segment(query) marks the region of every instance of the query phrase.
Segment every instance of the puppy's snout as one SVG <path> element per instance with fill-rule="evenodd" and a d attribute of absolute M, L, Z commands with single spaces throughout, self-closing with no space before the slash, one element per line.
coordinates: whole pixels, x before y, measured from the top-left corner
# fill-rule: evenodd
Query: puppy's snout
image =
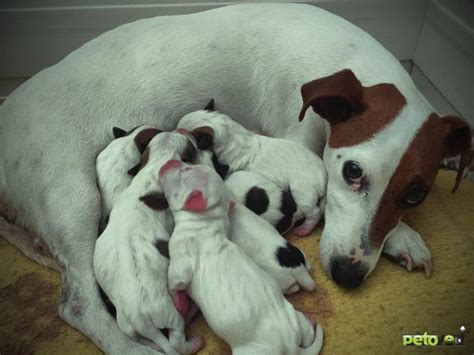
<path fill-rule="evenodd" d="M 182 165 L 182 164 L 180 161 L 176 160 L 169 160 L 160 168 L 159 175 L 161 177 L 171 170 L 175 169 L 179 169 Z"/>
<path fill-rule="evenodd" d="M 362 262 L 358 261 L 354 263 L 353 260 L 348 257 L 344 256 L 339 256 L 331 259 L 330 265 L 331 275 L 334 281 L 339 285 L 345 288 L 351 289 L 359 287 L 362 283 L 368 270 L 368 269 Z"/>

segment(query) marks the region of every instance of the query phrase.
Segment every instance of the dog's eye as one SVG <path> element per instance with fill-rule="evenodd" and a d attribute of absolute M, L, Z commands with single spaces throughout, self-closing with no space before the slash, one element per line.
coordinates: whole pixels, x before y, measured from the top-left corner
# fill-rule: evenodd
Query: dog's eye
<path fill-rule="evenodd" d="M 356 162 L 352 161 L 349 161 L 344 163 L 343 170 L 343 175 L 346 181 L 349 183 L 359 182 L 361 178 L 363 173 L 363 169 Z"/>
<path fill-rule="evenodd" d="M 405 207 L 413 207 L 418 205 L 422 203 L 426 196 L 427 196 L 428 192 L 427 188 L 425 186 L 415 185 L 411 187 L 410 187 L 404 196 L 402 200 L 402 206 Z"/>

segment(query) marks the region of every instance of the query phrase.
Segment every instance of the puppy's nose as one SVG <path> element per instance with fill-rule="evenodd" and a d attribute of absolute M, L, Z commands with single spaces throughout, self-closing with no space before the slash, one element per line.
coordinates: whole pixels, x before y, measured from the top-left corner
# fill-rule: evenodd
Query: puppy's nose
<path fill-rule="evenodd" d="M 360 261 L 353 263 L 353 260 L 345 256 L 339 256 L 331 259 L 331 275 L 334 281 L 339 285 L 345 288 L 351 289 L 359 287 L 363 281 L 367 271 L 367 267 L 363 265 Z"/>

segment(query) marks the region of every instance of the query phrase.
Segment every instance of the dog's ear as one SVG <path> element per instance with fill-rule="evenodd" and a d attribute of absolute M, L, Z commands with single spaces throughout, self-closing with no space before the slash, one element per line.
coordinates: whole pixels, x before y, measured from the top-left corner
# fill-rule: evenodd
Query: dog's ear
<path fill-rule="evenodd" d="M 454 187 L 452 191 L 454 193 L 459 186 L 462 180 L 465 168 L 468 167 L 471 162 L 471 151 L 472 136 L 470 127 L 466 121 L 459 117 L 452 115 L 446 115 L 448 116 L 440 117 L 446 129 L 446 133 L 444 141 L 445 149 L 445 155 L 449 157 L 461 155 Z"/>
<path fill-rule="evenodd" d="M 197 156 L 197 150 L 192 142 L 188 138 L 188 142 L 184 152 L 181 155 L 181 161 L 186 162 L 184 163 L 194 164 L 196 160 Z"/>
<path fill-rule="evenodd" d="M 206 210 L 207 208 L 207 200 L 204 195 L 202 191 L 195 190 L 190 193 L 186 198 L 185 202 L 182 208 L 182 209 L 187 211 L 202 212 Z"/>
<path fill-rule="evenodd" d="M 303 101 L 303 106 L 299 116 L 299 121 L 303 120 L 308 107 L 312 105 L 313 111 L 326 120 L 331 124 L 335 124 L 347 120 L 353 115 L 359 113 L 362 109 L 362 102 L 363 88 L 360 82 L 351 70 L 346 69 L 332 75 L 315 80 L 304 84 L 301 89 Z"/>
<path fill-rule="evenodd" d="M 139 162 L 138 164 L 137 164 L 128 170 L 127 173 L 128 175 L 133 177 L 136 176 L 141 168 L 141 166 Z"/>
<path fill-rule="evenodd" d="M 207 104 L 204 109 L 205 110 L 210 111 L 214 111 L 214 103 L 215 105 L 214 99 L 211 99 Z"/>
<path fill-rule="evenodd" d="M 126 131 L 118 127 L 113 127 L 113 132 L 114 138 L 119 138 L 123 137 L 128 134 L 127 133 Z"/>
<path fill-rule="evenodd" d="M 197 144 L 198 148 L 201 150 L 207 150 L 212 149 L 213 145 L 214 135 L 214 131 L 211 127 L 206 126 L 200 127 L 199 127 L 194 130 L 190 133 L 195 137 Z"/>
<path fill-rule="evenodd" d="M 140 197 L 139 200 L 146 204 L 149 208 L 153 209 L 158 211 L 167 209 L 169 207 L 168 202 L 164 194 L 160 192 L 153 192 L 146 195 Z"/>
<path fill-rule="evenodd" d="M 140 154 L 143 154 L 149 143 L 156 135 L 162 132 L 161 130 L 154 128 L 148 128 L 143 130 L 136 135 L 134 139 L 135 144 Z"/>

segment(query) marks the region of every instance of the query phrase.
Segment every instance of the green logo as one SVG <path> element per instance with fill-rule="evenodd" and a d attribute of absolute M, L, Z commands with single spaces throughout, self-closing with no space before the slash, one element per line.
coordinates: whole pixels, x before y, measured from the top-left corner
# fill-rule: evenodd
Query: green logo
<path fill-rule="evenodd" d="M 465 340 L 466 330 L 465 326 L 460 326 L 460 333 L 456 336 L 448 334 L 446 335 L 430 335 L 426 330 L 423 334 L 413 335 L 403 335 L 403 339 L 402 344 L 405 346 L 432 346 L 449 345 L 447 346 L 456 345 L 463 345 Z"/>

